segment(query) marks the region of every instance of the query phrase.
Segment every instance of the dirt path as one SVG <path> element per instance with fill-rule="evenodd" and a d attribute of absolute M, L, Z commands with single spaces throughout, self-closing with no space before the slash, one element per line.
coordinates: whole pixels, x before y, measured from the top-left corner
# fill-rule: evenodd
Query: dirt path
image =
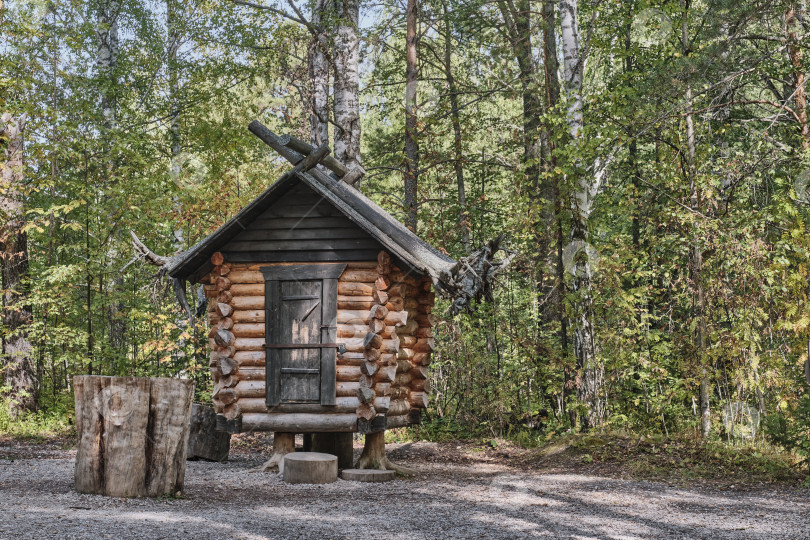
<path fill-rule="evenodd" d="M 670 538 L 743 539 L 810 538 L 810 491 L 787 487 L 729 489 L 673 487 L 664 483 L 629 481 L 576 470 L 519 467 L 505 454 L 479 452 L 455 444 L 417 443 L 398 446 L 390 455 L 425 471 L 421 477 L 382 484 L 365 484 L 344 481 L 322 486 L 286 485 L 275 475 L 249 472 L 265 457 L 254 450 L 236 450 L 227 464 L 188 462 L 185 498 L 174 500 L 115 499 L 77 494 L 73 491 L 73 451 L 47 447 L 23 447 L 0 443 L 0 538 L 164 538 L 317 539 L 552 538 L 607 539 Z"/>

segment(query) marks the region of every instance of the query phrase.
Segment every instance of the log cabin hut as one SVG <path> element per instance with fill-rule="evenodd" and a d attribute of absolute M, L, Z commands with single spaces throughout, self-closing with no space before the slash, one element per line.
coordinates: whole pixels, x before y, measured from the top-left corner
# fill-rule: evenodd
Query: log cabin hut
<path fill-rule="evenodd" d="M 453 299 L 459 309 L 483 289 L 503 261 L 492 260 L 498 245 L 489 244 L 460 263 L 436 250 L 348 183 L 352 174 L 329 155 L 327 146 L 315 149 L 297 139 L 277 136 L 255 121 L 249 128 L 296 166 L 210 236 L 172 260 L 166 272 L 174 279 L 202 283 L 209 301 L 210 370 L 214 380 L 213 401 L 220 429 L 231 432 L 268 431 L 285 433 L 376 432 L 419 422 L 421 411 L 427 406 L 429 392 L 427 372 L 434 346 L 433 334 L 435 289 Z"/>

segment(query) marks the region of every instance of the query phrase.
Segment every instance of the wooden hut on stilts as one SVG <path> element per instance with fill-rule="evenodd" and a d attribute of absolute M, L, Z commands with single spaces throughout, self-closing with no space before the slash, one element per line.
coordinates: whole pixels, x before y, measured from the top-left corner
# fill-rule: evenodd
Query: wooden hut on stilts
<path fill-rule="evenodd" d="M 275 432 L 274 453 L 266 468 L 275 467 L 284 454 L 294 450 L 294 434 L 305 433 L 310 444 L 326 448 L 347 448 L 351 460 L 351 433 L 367 433 L 365 450 L 358 467 L 394 468 L 385 457 L 383 430 L 418 423 L 423 409 L 428 405 L 428 370 L 434 345 L 432 332 L 435 292 L 453 300 L 453 310 L 463 309 L 474 297 L 487 293 L 490 281 L 511 257 L 496 262 L 497 240 L 458 262 L 433 248 L 351 185 L 360 175 L 348 170 L 328 154 L 327 146 L 316 148 L 294 138 L 277 136 L 255 121 L 249 129 L 295 166 L 220 228 L 186 252 L 162 261 L 182 304 L 188 310 L 181 281 L 203 284 L 209 303 L 210 369 L 215 383 L 213 397 L 219 429 L 234 433 L 252 431 Z M 136 247 L 145 258 L 156 257 L 135 237 Z"/>

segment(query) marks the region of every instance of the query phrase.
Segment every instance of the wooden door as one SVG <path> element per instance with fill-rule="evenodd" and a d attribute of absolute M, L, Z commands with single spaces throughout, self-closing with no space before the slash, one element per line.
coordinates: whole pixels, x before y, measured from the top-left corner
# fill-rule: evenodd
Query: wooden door
<path fill-rule="evenodd" d="M 266 281 L 266 376 L 267 386 L 266 391 L 267 405 L 271 407 L 281 404 L 312 404 L 335 405 L 336 319 L 337 279 L 346 265 L 284 265 L 262 268 Z"/>

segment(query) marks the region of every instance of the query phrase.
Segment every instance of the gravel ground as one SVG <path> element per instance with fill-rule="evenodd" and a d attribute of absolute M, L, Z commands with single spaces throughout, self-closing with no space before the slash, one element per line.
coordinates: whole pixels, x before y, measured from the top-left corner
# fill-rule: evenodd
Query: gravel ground
<path fill-rule="evenodd" d="M 324 539 L 557 538 L 594 539 L 700 538 L 713 539 L 745 539 L 810 538 L 810 498 L 808 490 L 782 486 L 746 487 L 742 489 L 686 488 L 656 482 L 632 481 L 573 471 L 509 466 L 509 460 L 462 450 L 462 446 L 417 443 L 409 445 L 389 445 L 391 457 L 422 470 L 421 476 L 377 485 L 342 481 L 322 486 L 286 485 L 277 475 L 251 472 L 265 457 L 255 450 L 235 450 L 229 463 L 188 462 L 185 498 L 165 500 L 120 499 L 78 494 L 73 491 L 73 451 L 46 447 L 20 449 L 12 444 L 0 445 L 0 538 L 155 538 Z"/>

